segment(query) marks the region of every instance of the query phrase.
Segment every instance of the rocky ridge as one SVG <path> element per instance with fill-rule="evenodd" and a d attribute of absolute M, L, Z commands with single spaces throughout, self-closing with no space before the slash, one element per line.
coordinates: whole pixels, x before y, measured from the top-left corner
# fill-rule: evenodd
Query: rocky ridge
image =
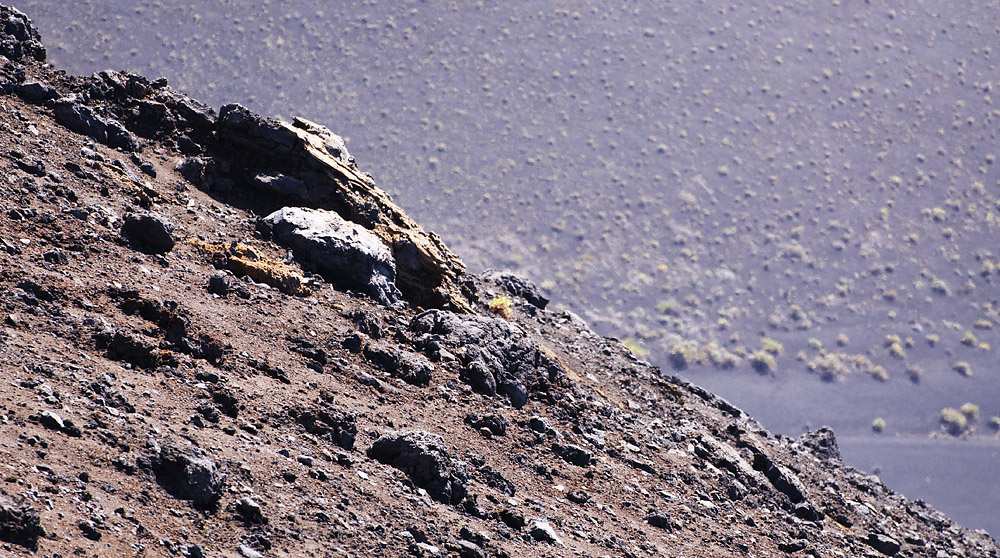
<path fill-rule="evenodd" d="M 44 65 L 44 47 L 25 15 L 0 7 L 0 116 L 3 181 L 0 185 L 0 349 L 4 382 L 0 389 L 0 453 L 5 472 L 0 489 L 0 547 L 6 555 L 347 556 L 570 556 L 999 556 L 998 545 L 984 533 L 966 531 L 926 505 L 896 495 L 877 479 L 841 465 L 833 432 L 821 428 L 798 439 L 772 436 L 737 408 L 697 387 L 662 375 L 613 339 L 600 338 L 572 314 L 548 311 L 532 285 L 501 272 L 472 277 L 437 237 L 420 229 L 358 168 L 337 136 L 313 122 L 274 122 L 231 104 L 216 113 L 159 81 L 117 71 L 76 78 Z M 294 206 L 324 218 L 305 227 L 281 227 Z M 510 301 L 508 319 L 488 309 L 500 295 Z"/>

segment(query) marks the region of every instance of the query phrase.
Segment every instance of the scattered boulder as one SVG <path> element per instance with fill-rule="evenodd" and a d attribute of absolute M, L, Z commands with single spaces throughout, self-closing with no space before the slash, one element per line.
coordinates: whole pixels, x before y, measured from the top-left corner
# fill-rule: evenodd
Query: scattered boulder
<path fill-rule="evenodd" d="M 793 504 L 797 504 L 806 500 L 806 491 L 804 486 L 800 480 L 790 471 L 785 467 L 774 462 L 766 455 L 762 453 L 757 453 L 754 457 L 753 468 L 758 471 L 762 472 L 775 488 L 781 493 L 786 495 Z"/>
<path fill-rule="evenodd" d="M 76 96 L 60 97 L 55 101 L 54 114 L 56 121 L 60 124 L 73 131 L 90 137 L 99 142 L 114 148 L 120 148 L 126 151 L 133 152 L 138 151 L 140 147 L 138 139 L 118 121 L 100 116 L 92 109 L 78 102 Z"/>
<path fill-rule="evenodd" d="M 660 510 L 652 510 L 647 514 L 646 519 L 647 523 L 651 526 L 667 530 L 672 530 L 672 524 L 671 517 L 667 512 Z"/>
<path fill-rule="evenodd" d="M 267 523 L 267 520 L 264 516 L 261 506 L 256 501 L 249 497 L 241 498 L 237 503 L 235 507 L 236 511 L 246 523 L 253 524 L 258 524 Z"/>
<path fill-rule="evenodd" d="M 582 467 L 587 467 L 592 463 L 593 459 L 591 452 L 579 446 L 571 444 L 559 444 L 557 443 L 552 445 L 552 451 L 566 462 Z"/>
<path fill-rule="evenodd" d="M 363 350 L 365 358 L 380 368 L 412 385 L 425 386 L 429 384 L 435 367 L 425 356 L 405 350 L 401 346 L 384 342 L 376 342 L 368 345 Z"/>
<path fill-rule="evenodd" d="M 870 546 L 879 552 L 887 556 L 894 556 L 900 551 L 901 547 L 900 542 L 893 538 L 881 533 L 871 532 L 865 542 Z"/>
<path fill-rule="evenodd" d="M 58 414 L 52 411 L 44 410 L 35 417 L 39 423 L 51 430 L 59 431 L 72 437 L 79 437 L 83 434 L 78 427 L 74 425 L 72 421 L 63 418 Z"/>
<path fill-rule="evenodd" d="M 175 241 L 172 235 L 173 225 L 165 217 L 152 213 L 140 213 L 126 215 L 122 229 L 122 233 L 135 249 L 151 254 L 163 254 L 171 251 L 175 245 Z"/>
<path fill-rule="evenodd" d="M 494 413 L 483 416 L 476 414 L 470 414 L 465 417 L 465 423 L 480 431 L 486 430 L 488 434 L 495 436 L 501 436 L 505 435 L 510 424 L 508 420 L 501 415 Z"/>
<path fill-rule="evenodd" d="M 513 407 L 520 408 L 528 402 L 529 391 L 544 392 L 563 373 L 557 364 L 549 361 L 519 327 L 503 319 L 481 316 L 463 316 L 446 311 L 430 310 L 415 317 L 410 324 L 411 331 L 426 336 L 417 341 L 425 345 L 433 340 L 433 336 L 439 336 L 444 344 L 462 349 L 460 374 L 462 379 L 478 392 L 491 396 L 499 393 L 507 396 Z"/>
<path fill-rule="evenodd" d="M 841 461 L 841 455 L 834 435 L 834 431 L 828 426 L 824 426 L 814 430 L 806 432 L 797 439 L 798 443 L 811 449 L 820 458 L 837 462 Z"/>
<path fill-rule="evenodd" d="M 529 533 L 531 537 L 538 541 L 553 544 L 560 546 L 565 546 L 563 542 L 547 520 L 541 519 L 535 519 L 530 526 Z"/>
<path fill-rule="evenodd" d="M 396 268 L 392 253 L 379 237 L 359 225 L 346 221 L 335 212 L 303 208 L 286 207 L 269 215 L 265 220 L 276 239 L 293 249 L 300 262 L 312 266 L 329 281 L 342 287 L 356 289 L 367 294 L 384 305 L 389 305 L 399 300 L 401 295 L 395 285 Z"/>
<path fill-rule="evenodd" d="M 40 515 L 38 511 L 26 503 L 16 503 L 7 498 L 6 495 L 0 495 L 0 541 L 11 543 L 33 550 L 37 550 L 39 538 L 43 535 L 44 531 L 40 523 Z M 0 8 L 1 11 L 7 8 Z"/>
<path fill-rule="evenodd" d="M 370 175 L 359 171 L 347 151 L 343 140 L 321 125 L 296 117 L 291 124 L 263 118 L 235 103 L 221 108 L 215 134 L 226 160 L 191 168 L 188 174 L 204 185 L 212 175 L 224 174 L 241 183 L 303 206 L 336 211 L 345 221 L 357 224 L 381 239 L 383 245 L 389 247 L 396 263 L 396 284 L 408 300 L 419 306 L 445 308 L 468 312 L 472 310 L 466 291 L 464 265 L 436 234 L 425 231 L 393 202 L 390 196 L 376 186 Z M 223 178 L 216 176 L 209 181 L 219 185 Z M 224 172 L 225 168 L 241 169 L 237 172 Z"/>
<path fill-rule="evenodd" d="M 406 473 L 416 485 L 424 489 L 434 498 L 443 503 L 456 505 L 464 499 L 467 493 L 468 474 L 465 463 L 451 456 L 440 436 L 419 430 L 403 430 L 388 433 L 380 437 L 367 452 L 368 456 L 384 464 L 390 465 Z"/>
<path fill-rule="evenodd" d="M 79 522 L 78 527 L 83 535 L 88 539 L 95 541 L 100 541 L 102 537 L 102 534 L 94 521 L 90 520 L 83 520 Z"/>
<path fill-rule="evenodd" d="M 215 463 L 201 448 L 193 447 L 182 450 L 172 445 L 160 449 L 153 457 L 151 464 L 158 483 L 168 492 L 178 498 L 191 501 L 196 507 L 213 508 L 220 498 L 227 476 L 219 471 Z"/>
<path fill-rule="evenodd" d="M 59 92 L 45 82 L 33 81 L 28 81 L 21 84 L 16 87 L 16 93 L 22 98 L 31 103 L 40 104 L 59 97 Z"/>

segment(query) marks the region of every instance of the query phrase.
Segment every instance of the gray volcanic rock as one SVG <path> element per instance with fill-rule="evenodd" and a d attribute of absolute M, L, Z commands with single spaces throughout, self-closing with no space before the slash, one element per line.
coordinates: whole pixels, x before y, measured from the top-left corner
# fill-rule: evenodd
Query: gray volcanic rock
<path fill-rule="evenodd" d="M 796 440 L 801 444 L 811 449 L 818 456 L 822 458 L 839 462 L 842 458 L 832 429 L 825 426 L 804 433 Z"/>
<path fill-rule="evenodd" d="M 432 310 L 416 316 L 410 323 L 410 330 L 420 334 L 442 337 L 445 344 L 451 347 L 462 347 L 464 351 L 461 373 L 464 380 L 478 392 L 488 395 L 505 394 L 514 407 L 519 408 L 526 405 L 530 391 L 545 391 L 550 383 L 554 381 L 559 373 L 559 368 L 544 357 L 536 344 L 532 343 L 518 327 L 502 319 L 482 316 L 462 316 L 444 311 Z M 438 343 L 432 338 L 425 338 L 426 343 Z"/>
<path fill-rule="evenodd" d="M 75 95 L 58 99 L 55 105 L 55 115 L 57 122 L 76 132 L 83 134 L 111 147 L 116 147 L 133 152 L 139 150 L 139 143 L 136 137 L 118 121 L 100 116 L 91 108 L 79 103 Z"/>
<path fill-rule="evenodd" d="M 138 249 L 154 254 L 160 254 L 169 252 L 173 249 L 175 241 L 172 235 L 173 226 L 167 219 L 162 216 L 150 213 L 128 214 L 122 227 L 122 234 Z"/>
<path fill-rule="evenodd" d="M 14 503 L 5 496 L 0 496 L 0 541 L 16 544 L 33 550 L 37 548 L 39 538 L 44 532 L 40 524 L 40 515 L 38 511 L 26 503 Z"/>
<path fill-rule="evenodd" d="M 434 498 L 444 503 L 458 504 L 465 498 L 468 476 L 465 463 L 450 455 L 441 437 L 424 431 L 414 430 L 406 430 L 387 433 L 378 439 L 367 452 L 368 456 L 382 463 L 390 465 L 404 472 L 419 486 L 425 489 Z"/>
<path fill-rule="evenodd" d="M 40 34 L 25 14 L 12 7 L 0 6 L 0 55 L 14 61 L 19 61 L 26 56 L 40 62 L 44 62 L 47 54 L 45 48 L 42 44 Z"/>
<path fill-rule="evenodd" d="M 212 507 L 220 499 L 227 475 L 220 472 L 214 461 L 200 448 L 195 447 L 185 449 L 169 446 L 161 449 L 154 457 L 152 464 L 157 481 L 165 490 L 179 498 L 187 500 L 200 507 Z"/>
<path fill-rule="evenodd" d="M 329 281 L 347 288 L 357 289 L 383 304 L 389 305 L 399 300 L 401 296 L 395 284 L 396 269 L 392 254 L 379 237 L 357 224 L 348 222 L 334 212 L 325 210 L 291 207 L 285 207 L 266 217 L 265 222 L 269 224 L 276 239 L 293 249 L 304 264 L 310 264 Z"/>

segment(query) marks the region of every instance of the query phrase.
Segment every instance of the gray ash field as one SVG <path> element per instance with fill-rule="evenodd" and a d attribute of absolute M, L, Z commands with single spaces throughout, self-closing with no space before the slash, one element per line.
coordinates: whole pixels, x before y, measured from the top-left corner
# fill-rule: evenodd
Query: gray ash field
<path fill-rule="evenodd" d="M 994 348 L 999 348 L 1000 170 L 998 166 L 1000 2 L 787 2 L 765 6 L 726 2 L 628 4 L 536 2 L 509 4 L 399 3 L 232 2 L 206 7 L 184 2 L 18 1 L 41 28 L 55 66 L 83 75 L 110 67 L 166 76 L 172 86 L 215 106 L 237 101 L 264 115 L 307 117 L 347 136 L 349 149 L 416 220 L 442 237 L 473 269 L 506 268 L 533 279 L 560 305 L 584 317 L 599 333 L 621 337 L 639 356 L 721 393 L 776 430 L 796 436 L 808 426 L 831 424 L 842 438 L 868 445 L 878 437 L 903 437 L 940 459 L 978 460 L 980 476 L 934 476 L 941 507 L 972 525 L 1000 532 L 994 511 L 1000 499 L 947 501 L 948 482 L 997 484 L 987 472 L 997 458 L 996 448 L 1000 393 Z M 912 458 L 887 443 L 885 460 L 859 456 L 858 466 L 900 471 Z M 934 447 L 927 435 L 978 439 L 966 455 L 961 444 Z M 919 492 L 927 475 L 917 471 L 900 480 Z"/>

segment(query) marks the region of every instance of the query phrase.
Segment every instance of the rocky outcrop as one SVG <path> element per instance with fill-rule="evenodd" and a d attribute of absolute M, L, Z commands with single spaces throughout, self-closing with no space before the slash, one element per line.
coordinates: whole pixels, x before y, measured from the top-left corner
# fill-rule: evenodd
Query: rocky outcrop
<path fill-rule="evenodd" d="M 165 490 L 179 498 L 189 500 L 196 506 L 204 508 L 211 508 L 218 502 L 225 484 L 226 477 L 203 449 L 194 447 L 182 449 L 175 446 L 166 446 L 157 449 L 151 460 L 151 466 L 157 481 Z"/>
<path fill-rule="evenodd" d="M 367 452 L 368 456 L 382 463 L 390 465 L 404 472 L 419 486 L 425 489 L 435 499 L 447 504 L 458 504 L 466 497 L 468 477 L 465 463 L 451 456 L 441 437 L 424 431 L 411 430 L 388 433 L 379 438 Z"/>
<path fill-rule="evenodd" d="M 6 65 L 0 78 L 5 92 L 17 91 L 26 101 L 51 107 L 59 124 L 106 145 L 129 152 L 141 153 L 143 140 L 171 141 L 181 153 L 191 156 L 178 167 L 183 175 L 198 186 L 220 195 L 243 199 L 249 190 L 264 194 L 267 199 L 259 201 L 272 211 L 290 205 L 331 212 L 342 219 L 333 229 L 344 229 L 343 221 L 377 239 L 382 247 L 377 249 L 368 237 L 362 241 L 368 251 L 379 253 L 379 265 L 370 281 L 357 281 L 360 271 L 348 283 L 370 283 L 366 292 L 384 303 L 392 303 L 401 296 L 417 306 L 473 312 L 473 295 L 462 261 L 433 233 L 422 230 L 367 174 L 360 171 L 342 139 L 323 126 L 298 117 L 290 123 L 264 118 L 235 103 L 223 107 L 217 117 L 213 110 L 168 87 L 165 79 L 151 81 L 132 73 L 104 71 L 87 78 L 64 77 L 52 82 L 27 80 L 23 67 Z M 18 11 L 4 7 L 2 45 L 11 61 L 30 55 L 42 61 L 45 55 L 36 31 Z M 327 263 L 321 260 L 310 264 L 343 271 L 341 263 Z"/>
<path fill-rule="evenodd" d="M 343 288 L 354 289 L 367 294 L 382 304 L 389 305 L 399 300 L 401 295 L 395 285 L 396 268 L 392 253 L 379 237 L 359 225 L 346 221 L 333 211 L 295 207 L 285 207 L 266 217 L 264 221 L 269 227 L 274 238 L 293 250 L 296 258 L 305 267 L 313 267 L 328 281 Z"/>
<path fill-rule="evenodd" d="M 558 381 L 563 373 L 557 364 L 548 360 L 534 343 L 515 325 L 503 319 L 483 316 L 463 316 L 446 311 L 430 310 L 415 317 L 410 324 L 410 331 L 420 335 L 418 343 L 439 354 L 444 347 L 461 348 L 461 377 L 477 392 L 492 396 L 499 394 L 506 396 L 512 405 L 518 409 L 527 403 L 532 392 L 545 393 L 549 385 Z"/>
<path fill-rule="evenodd" d="M 471 311 L 471 304 L 463 287 L 464 263 L 448 249 L 436 234 L 425 231 L 400 209 L 384 191 L 376 186 L 370 175 L 360 172 L 340 138 L 321 125 L 299 118 L 290 123 L 263 118 L 238 105 L 228 105 L 222 108 L 216 128 L 217 160 L 201 172 L 203 176 L 212 176 L 218 182 L 220 169 L 232 181 L 234 177 L 224 169 L 238 170 L 236 179 L 247 185 L 303 206 L 334 211 L 347 221 L 357 224 L 375 234 L 392 253 L 396 268 L 396 284 L 405 297 L 419 306 L 448 308 L 459 311 Z"/>
<path fill-rule="evenodd" d="M 45 62 L 47 54 L 46 50 L 41 41 L 41 36 L 25 14 L 12 7 L 0 6 L 0 55 L 12 61 L 17 62 L 27 57 L 39 62 Z"/>
<path fill-rule="evenodd" d="M 35 551 L 38 546 L 38 541 L 44 532 L 40 524 L 40 514 L 36 509 L 26 503 L 17 503 L 12 501 L 4 495 L 0 495 L 0 541 L 19 545 Z"/>

